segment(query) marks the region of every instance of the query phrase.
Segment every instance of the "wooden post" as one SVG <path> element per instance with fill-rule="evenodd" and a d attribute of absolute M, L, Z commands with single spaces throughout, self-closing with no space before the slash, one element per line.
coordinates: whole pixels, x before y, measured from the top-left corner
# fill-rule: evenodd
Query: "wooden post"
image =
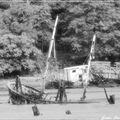
<path fill-rule="evenodd" d="M 22 86 L 19 75 L 17 75 L 15 84 L 16 86 L 16 91 L 22 93 Z"/>
<path fill-rule="evenodd" d="M 40 115 L 39 108 L 38 110 L 36 103 L 33 107 L 32 105 L 32 108 L 34 116 L 36 116 Z"/>
<path fill-rule="evenodd" d="M 54 41 L 54 57 L 56 60 L 56 54 L 55 43 L 55 39 Z"/>

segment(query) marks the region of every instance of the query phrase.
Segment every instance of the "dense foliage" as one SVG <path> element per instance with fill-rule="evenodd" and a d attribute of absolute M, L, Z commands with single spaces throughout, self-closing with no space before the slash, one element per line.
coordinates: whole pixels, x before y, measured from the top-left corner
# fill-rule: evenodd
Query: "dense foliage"
<path fill-rule="evenodd" d="M 56 37 L 55 35 L 56 41 L 56 48 L 59 56 L 60 52 L 59 60 L 63 59 L 64 63 L 66 62 L 73 61 L 74 64 L 79 64 L 83 62 L 88 55 L 93 35 L 94 34 L 93 29 L 94 27 L 96 30 L 97 38 L 95 50 L 95 55 L 97 60 L 112 60 L 114 57 L 114 60 L 120 60 L 120 1 L 116 0 L 109 2 L 108 0 L 94 1 L 85 0 L 80 2 L 67 2 L 67 0 L 63 2 L 46 2 L 39 0 L 32 0 L 28 3 L 24 0 L 20 3 L 14 2 L 0 2 L 0 75 L 3 75 L 7 73 L 11 74 L 16 71 L 25 71 L 30 72 L 40 71 L 45 68 L 45 64 L 46 54 L 48 51 L 49 43 L 51 39 L 52 33 L 53 28 L 56 15 L 59 15 L 59 21 L 57 26 Z"/>
<path fill-rule="evenodd" d="M 12 73 L 16 71 L 16 75 L 17 74 L 20 72 L 26 71 L 28 74 L 28 72 L 32 72 L 36 70 L 36 71 L 38 70 L 39 72 L 38 63 L 36 63 L 36 61 L 38 58 L 38 56 L 43 56 L 40 50 L 37 49 L 34 44 L 34 40 L 29 38 L 23 34 L 22 36 L 18 36 L 10 34 L 6 34 L 2 36 L 1 35 L 0 42 L 0 73 L 2 75 Z M 42 62 L 41 60 L 41 66 L 43 63 Z"/>
<path fill-rule="evenodd" d="M 119 42 L 120 34 L 120 2 L 117 0 L 115 2 L 99 1 L 88 2 L 88 0 L 86 0 L 86 1 L 78 3 L 57 3 L 52 6 L 54 6 L 53 11 L 57 11 L 56 15 L 58 13 L 59 13 L 61 17 L 58 28 L 58 34 L 57 34 L 59 46 L 66 51 L 73 52 L 80 56 L 82 55 L 82 57 L 86 56 L 89 52 L 89 47 L 91 43 L 93 35 L 93 29 L 95 26 L 96 30 L 97 38 L 96 51 L 95 49 L 96 56 L 98 60 L 102 59 L 105 60 L 105 58 L 109 60 L 114 57 L 119 58 L 120 48 Z"/>

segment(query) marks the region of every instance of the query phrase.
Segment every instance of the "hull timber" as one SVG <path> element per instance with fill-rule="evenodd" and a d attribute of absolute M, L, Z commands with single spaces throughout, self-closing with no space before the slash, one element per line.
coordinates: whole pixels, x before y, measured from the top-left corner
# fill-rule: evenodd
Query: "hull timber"
<path fill-rule="evenodd" d="M 33 103 L 37 104 L 42 102 L 43 100 L 44 92 L 42 91 L 40 91 L 32 87 L 22 84 L 22 92 L 21 92 L 18 90 L 16 90 L 15 82 L 9 82 L 7 85 L 9 93 L 9 97 L 10 97 L 9 101 L 13 104 L 26 104 Z"/>

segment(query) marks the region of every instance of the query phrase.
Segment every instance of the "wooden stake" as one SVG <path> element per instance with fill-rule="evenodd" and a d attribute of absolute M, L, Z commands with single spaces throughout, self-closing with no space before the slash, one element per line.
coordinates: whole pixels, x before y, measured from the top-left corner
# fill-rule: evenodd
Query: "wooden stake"
<path fill-rule="evenodd" d="M 40 115 L 39 108 L 38 110 L 36 103 L 33 107 L 32 105 L 32 108 L 34 116 L 36 116 Z"/>

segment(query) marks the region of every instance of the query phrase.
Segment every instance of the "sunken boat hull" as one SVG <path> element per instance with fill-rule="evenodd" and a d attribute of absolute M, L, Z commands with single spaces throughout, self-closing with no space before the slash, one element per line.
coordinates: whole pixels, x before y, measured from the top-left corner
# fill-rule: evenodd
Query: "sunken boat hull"
<path fill-rule="evenodd" d="M 44 93 L 43 91 L 40 91 L 30 86 L 29 86 L 22 84 L 22 91 L 21 91 L 18 89 L 16 89 L 15 82 L 9 82 L 7 85 L 9 93 L 9 98 L 10 96 L 9 101 L 10 103 L 15 104 L 28 104 L 33 103 L 37 104 L 42 102 L 43 101 L 43 97 Z"/>

